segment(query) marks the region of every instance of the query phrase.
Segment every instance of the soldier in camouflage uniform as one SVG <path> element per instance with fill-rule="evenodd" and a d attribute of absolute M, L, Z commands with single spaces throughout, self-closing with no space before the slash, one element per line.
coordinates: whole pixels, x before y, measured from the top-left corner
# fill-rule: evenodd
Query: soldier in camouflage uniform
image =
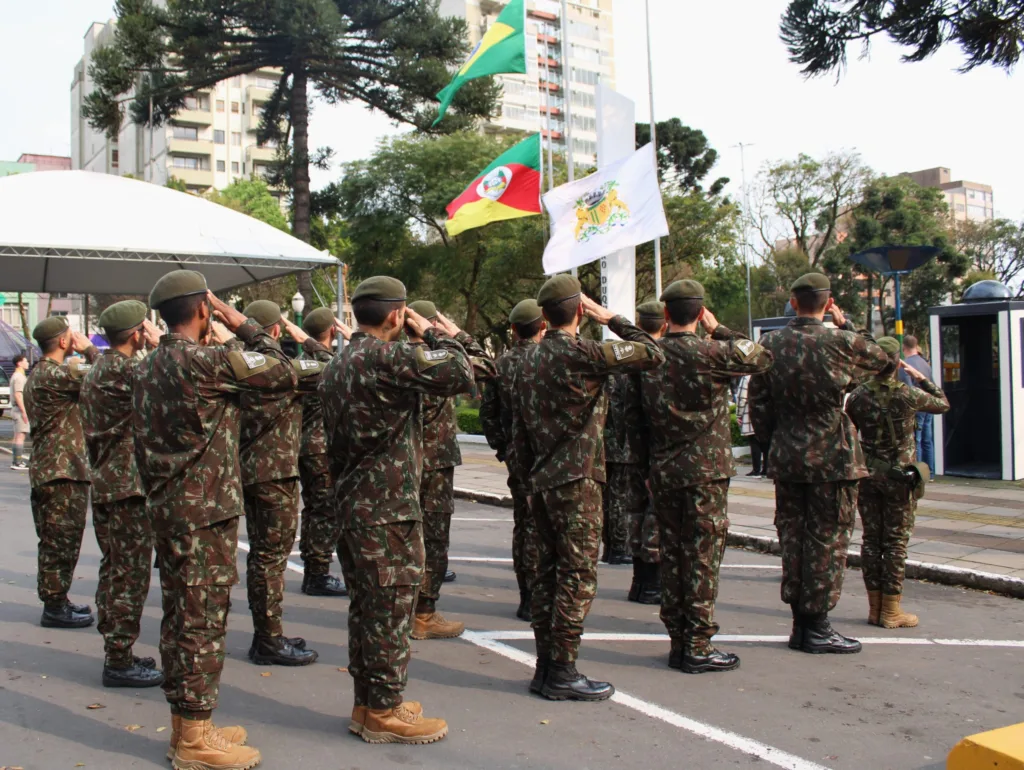
<path fill-rule="evenodd" d="M 110 346 L 85 376 L 81 387 L 80 404 L 83 427 L 91 467 L 93 524 L 101 555 L 96 598 L 99 630 L 104 639 L 105 656 L 102 680 L 106 687 L 147 687 L 161 685 L 163 678 L 152 658 L 134 658 L 132 648 L 139 635 L 141 617 L 149 589 L 153 554 L 153 535 L 144 493 L 135 458 L 132 425 L 132 387 L 139 354 L 147 345 L 156 346 L 160 333 L 146 320 L 147 306 L 141 302 L 130 300 L 110 305 L 98 318 Z"/>
<path fill-rule="evenodd" d="M 900 343 L 893 337 L 882 337 L 877 343 L 919 386 L 913 388 L 896 378 L 896 372 L 874 378 L 855 390 L 847 402 L 846 411 L 858 429 L 870 476 L 860 481 L 858 503 L 863 529 L 861 554 L 863 575 L 869 598 L 869 623 L 887 628 L 914 627 L 918 625 L 918 617 L 902 611 L 901 602 L 908 542 L 913 530 L 917 500 L 923 493 L 923 484 L 930 476 L 926 463 L 916 463 L 915 413 L 938 414 L 948 412 L 950 405 L 945 393 L 928 378 L 900 359 Z"/>
<path fill-rule="evenodd" d="M 283 635 L 282 609 L 287 561 L 295 541 L 298 524 L 298 456 L 302 427 L 302 396 L 315 393 L 324 364 L 317 361 L 290 361 L 296 372 L 298 387 L 289 392 L 243 394 L 241 401 L 243 409 L 240 442 L 240 459 L 249 550 L 246 565 L 247 594 L 254 627 L 254 636 L 248 655 L 255 664 L 301 666 L 315 662 L 318 653 L 307 649 L 302 637 L 287 637 Z M 280 338 L 283 323 L 295 341 L 303 345 L 308 335 L 282 317 L 280 307 L 268 300 L 258 300 L 245 307 L 244 315 L 253 320 L 275 341 Z"/>
<path fill-rule="evenodd" d="M 454 512 L 454 468 L 463 463 L 456 434 L 458 430 L 454 396 L 443 397 L 426 394 L 422 398 L 423 422 L 423 469 L 420 504 L 422 513 L 425 551 L 425 573 L 418 597 L 411 637 L 417 640 L 453 638 L 461 635 L 465 628 L 463 623 L 446 619 L 435 607 L 448 566 L 451 519 Z M 421 300 L 410 304 L 409 308 L 459 342 L 470 357 L 477 383 L 484 385 L 493 378 L 494 366 L 481 346 L 468 334 L 464 332 L 437 310 L 432 302 Z M 410 344 L 414 346 L 426 345 L 420 337 L 409 336 Z"/>
<path fill-rule="evenodd" d="M 790 302 L 798 314 L 786 327 L 766 334 L 760 343 L 775 357 L 771 371 L 751 378 L 749 389 L 751 416 L 758 442 L 770 446 L 770 465 L 776 493 L 776 524 L 782 551 L 782 600 L 791 606 L 794 622 L 789 647 L 811 653 L 859 653 L 861 644 L 833 630 L 827 616 L 839 601 L 849 542 L 854 526 L 858 480 L 868 474 L 853 425 L 843 411 L 844 396 L 866 378 L 892 369 L 891 361 L 866 332 L 859 335 L 830 298 L 830 283 L 824 275 L 810 272 L 793 283 Z M 838 329 L 830 329 L 823 324 L 824 313 L 830 312 Z"/>
<path fill-rule="evenodd" d="M 24 400 L 33 438 L 33 448 L 30 465 L 31 505 L 36 532 L 39 539 L 37 585 L 39 598 L 45 604 L 40 625 L 53 628 L 76 628 L 90 626 L 94 620 L 89 606 L 70 603 L 67 598 L 82 543 L 87 513 L 90 478 L 79 406 L 82 379 L 99 353 L 85 335 L 70 331 L 66 318 L 50 317 L 39 323 L 32 332 L 44 356 L 29 376 L 24 389 Z M 66 361 L 72 350 L 84 353 L 88 365 L 77 358 Z"/>
<path fill-rule="evenodd" d="M 607 411 L 606 381 L 613 373 L 653 369 L 665 360 L 654 339 L 623 317 L 616 316 L 582 294 L 579 281 L 565 274 L 550 278 L 542 287 L 537 298 L 550 328 L 543 340 L 524 355 L 513 389 L 513 414 L 514 474 L 528 479 L 538 552 L 537 572 L 532 593 L 532 620 L 537 650 L 537 668 L 529 689 L 550 699 L 605 700 L 615 692 L 610 683 L 591 681 L 575 669 L 583 624 L 596 592 L 596 566 L 600 547 L 603 510 L 602 492 L 605 476 L 603 432 Z M 599 324 L 607 325 L 624 341 L 601 343 L 577 336 L 577 330 L 584 313 Z"/>
<path fill-rule="evenodd" d="M 348 592 L 342 581 L 330 574 L 332 554 L 338 545 L 340 533 L 334 502 L 333 481 L 330 471 L 326 439 L 323 423 L 323 407 L 318 393 L 313 392 L 302 396 L 302 431 L 299 455 L 299 470 L 303 503 L 300 527 L 300 552 L 304 565 L 302 592 L 312 596 L 347 596 Z M 322 307 L 311 312 L 303 320 L 303 331 L 311 336 L 303 343 L 303 350 L 307 358 L 326 364 L 333 358 L 332 347 L 339 333 L 347 340 L 351 335 L 351 330 L 339 321 L 329 308 Z"/>
<path fill-rule="evenodd" d="M 243 513 L 243 495 L 238 455 L 243 396 L 294 392 L 297 374 L 277 343 L 260 326 L 208 292 L 202 274 L 180 269 L 159 279 L 150 295 L 150 306 L 159 310 L 169 329 L 157 349 L 138 365 L 133 387 L 133 421 L 138 467 L 147 495 L 147 508 L 153 527 L 160 570 L 163 609 L 160 648 L 165 675 L 164 692 L 171 708 L 172 728 L 169 754 L 175 769 L 214 768 L 249 769 L 260 762 L 259 751 L 242 745 L 247 733 L 240 727 L 215 728 L 210 720 L 217 703 L 231 588 L 238 580 L 236 562 L 238 519 Z M 236 333 L 238 344 L 226 348 L 229 328 Z M 225 324 L 212 323 L 211 312 Z"/>
<path fill-rule="evenodd" d="M 527 479 L 514 475 L 515 464 L 511 457 L 514 447 L 511 438 L 513 386 L 520 362 L 524 355 L 543 338 L 546 327 L 540 307 L 534 299 L 526 299 L 518 303 L 510 313 L 509 319 L 515 339 L 515 344 L 496 361 L 496 379 L 486 386 L 480 409 L 480 418 L 489 446 L 496 451 L 498 461 L 505 462 L 509 473 L 507 482 L 513 501 L 513 531 L 512 552 L 513 566 L 519 588 L 520 602 L 516 612 L 518 618 L 528 621 L 532 619 L 530 606 L 532 582 L 535 574 L 537 557 L 533 521 L 527 502 Z"/>
<path fill-rule="evenodd" d="M 351 599 L 348 618 L 349 672 L 354 684 L 354 705 L 349 729 L 371 743 L 431 743 L 448 734 L 445 720 L 425 718 L 418 703 L 403 703 L 410 653 L 409 638 L 416 595 L 423 578 L 425 560 L 420 493 L 423 459 L 422 395 L 446 397 L 468 390 L 474 382 L 469 358 L 459 343 L 405 306 L 405 286 L 396 279 L 380 276 L 362 281 L 352 295 L 353 312 L 359 326 L 348 345 L 327 365 L 320 388 L 329 453 L 342 532 L 341 562 Z M 414 347 L 397 341 L 404 327 L 427 344 Z"/>
<path fill-rule="evenodd" d="M 692 674 L 736 669 L 740 663 L 738 656 L 716 650 L 710 641 L 719 629 L 713 618 L 728 527 L 727 498 L 730 479 L 735 473 L 732 451 L 729 401 L 731 380 L 742 376 L 763 373 L 770 368 L 773 356 L 759 345 L 720 324 L 704 303 L 704 289 L 697 281 L 685 280 L 672 283 L 661 296 L 669 321 L 669 332 L 659 341 L 667 363 L 643 376 L 643 406 L 651 437 L 650 483 L 660 527 L 662 560 L 662 618 L 671 639 L 669 666 Z M 700 324 L 710 336 L 696 336 Z"/>

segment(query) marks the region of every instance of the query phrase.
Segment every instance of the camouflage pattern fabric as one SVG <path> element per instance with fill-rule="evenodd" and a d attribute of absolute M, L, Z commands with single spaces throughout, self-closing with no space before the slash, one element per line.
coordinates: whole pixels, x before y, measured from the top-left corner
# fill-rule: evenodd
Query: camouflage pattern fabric
<path fill-rule="evenodd" d="M 796 607 L 802 614 L 817 615 L 831 611 L 840 599 L 849 543 L 853 532 L 857 500 L 857 481 L 847 481 L 816 483 L 780 482 L 775 483 L 776 503 L 775 524 L 780 541 L 783 572 L 781 593 L 782 601 Z"/>
<path fill-rule="evenodd" d="M 648 564 L 660 564 L 661 560 L 660 551 L 660 530 L 652 502 L 649 501 L 644 511 L 632 515 L 630 519 L 630 551 L 632 556 Z"/>
<path fill-rule="evenodd" d="M 423 575 L 425 557 L 422 524 L 415 520 L 376 526 L 343 529 L 340 551 L 344 579 L 349 590 L 350 600 L 348 620 L 349 672 L 354 684 L 355 704 L 375 709 L 392 708 L 402 703 L 407 678 L 413 610 Z"/>
<path fill-rule="evenodd" d="M 641 389 L 641 375 L 635 374 L 617 374 L 608 378 L 606 389 L 608 400 L 608 411 L 604 432 L 606 463 L 635 464 L 646 470 L 648 459 L 648 446 L 647 425 L 643 409 Z"/>
<path fill-rule="evenodd" d="M 330 472 L 329 461 L 326 454 L 313 454 L 299 457 L 302 506 L 300 529 L 300 552 L 306 573 L 313 576 L 327 575 L 330 570 L 332 555 L 338 543 L 340 532 L 334 501 L 333 479 Z"/>
<path fill-rule="evenodd" d="M 614 463 L 609 461 L 606 465 L 607 482 L 604 491 L 603 500 L 604 514 L 602 538 L 606 549 L 606 556 L 609 550 L 632 554 L 630 537 L 632 519 L 636 516 L 642 517 L 648 505 L 648 493 L 642 468 L 637 464 Z"/>
<path fill-rule="evenodd" d="M 703 655 L 707 652 L 711 639 L 720 629 L 713 619 L 719 584 L 719 573 L 728 531 L 727 500 L 729 481 L 725 479 L 662 493 L 654 499 L 661 535 L 661 565 L 662 600 L 660 616 L 672 640 L 681 642 L 687 654 Z"/>
<path fill-rule="evenodd" d="M 30 495 L 34 525 L 39 542 L 37 556 L 37 588 L 39 599 L 48 606 L 60 606 L 65 602 L 72 583 L 84 534 L 88 506 L 89 482 L 61 479 L 32 487 Z"/>
<path fill-rule="evenodd" d="M 60 365 L 45 356 L 28 376 L 23 395 L 30 424 L 33 443 L 29 472 L 31 486 L 36 487 L 61 479 L 89 482 L 90 475 L 79 406 L 79 398 L 83 379 L 98 355 L 98 350 L 91 346 L 85 353 L 88 364 L 75 357 Z"/>
<path fill-rule="evenodd" d="M 449 467 L 435 470 L 424 470 L 421 491 L 421 505 L 423 513 L 423 532 L 425 551 L 425 570 L 420 594 L 422 598 L 436 601 L 439 597 L 445 573 L 448 568 L 451 520 L 454 510 L 454 468 Z"/>
<path fill-rule="evenodd" d="M 323 417 L 323 406 L 317 388 L 311 392 L 303 393 L 301 400 L 302 415 L 301 426 L 301 435 L 299 457 L 305 457 L 316 455 L 325 455 L 327 451 L 327 443 Z M 303 350 L 306 355 L 306 360 L 312 360 L 327 364 L 332 360 L 333 354 L 329 349 L 310 336 L 303 344 Z"/>
<path fill-rule="evenodd" d="M 530 591 L 535 577 L 538 560 L 535 523 L 530 508 L 525 485 L 509 476 L 507 482 L 513 502 L 513 525 L 512 548 L 513 569 L 516 576 L 519 592 L 524 593 Z"/>
<path fill-rule="evenodd" d="M 105 665 L 115 668 L 127 668 L 133 664 L 132 649 L 139 635 L 141 617 L 149 590 L 153 561 L 153 534 L 144 496 L 135 496 L 104 503 L 92 502 L 92 516 L 94 529 L 101 556 L 96 594 L 97 614 L 97 629 L 104 638 Z"/>
<path fill-rule="evenodd" d="M 282 618 L 286 565 L 295 540 L 298 523 L 298 484 L 296 478 L 252 484 L 244 486 L 244 502 L 247 536 L 250 547 L 246 562 L 246 581 L 248 602 L 252 615 L 255 634 L 266 637 L 283 636 Z"/>
<path fill-rule="evenodd" d="M 909 484 L 887 479 L 868 478 L 860 481 L 857 502 L 862 524 L 861 567 L 864 582 L 868 591 L 881 591 L 887 595 L 902 595 L 909 538 L 913 531 L 917 504 Z"/>
<path fill-rule="evenodd" d="M 570 664 L 576 661 L 584 624 L 597 590 L 597 563 L 600 547 L 603 509 L 601 484 L 593 479 L 580 479 L 533 495 L 532 509 L 536 528 L 537 566 L 531 601 L 532 621 L 538 657 L 560 664 Z"/>
<path fill-rule="evenodd" d="M 162 688 L 173 713 L 211 711 L 217 707 L 220 677 L 224 664 L 226 626 L 232 586 L 238 582 L 236 563 L 238 517 L 233 517 L 191 530 L 178 528 L 157 539 L 157 556 L 159 564 L 163 612 L 159 646 L 165 678 Z"/>

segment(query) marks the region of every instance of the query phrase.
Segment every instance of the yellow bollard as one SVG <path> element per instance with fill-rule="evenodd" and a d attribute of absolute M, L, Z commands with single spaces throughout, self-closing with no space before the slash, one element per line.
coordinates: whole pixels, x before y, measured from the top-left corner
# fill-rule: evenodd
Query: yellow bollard
<path fill-rule="evenodd" d="M 947 760 L 947 770 L 986 770 L 990 768 L 1001 770 L 1024 770 L 1024 723 L 966 737 L 956 745 L 950 753 Z"/>

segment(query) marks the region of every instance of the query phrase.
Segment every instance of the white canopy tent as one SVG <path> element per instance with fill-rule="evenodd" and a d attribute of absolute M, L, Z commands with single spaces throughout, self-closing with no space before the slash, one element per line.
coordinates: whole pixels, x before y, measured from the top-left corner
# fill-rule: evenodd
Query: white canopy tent
<path fill-rule="evenodd" d="M 21 174 L 0 178 L 0 290 L 110 294 L 147 294 L 158 279 L 173 269 L 201 270 L 213 290 L 218 291 L 300 271 L 340 264 L 335 258 L 263 222 L 204 199 L 142 181 L 86 171 L 53 171 Z"/>

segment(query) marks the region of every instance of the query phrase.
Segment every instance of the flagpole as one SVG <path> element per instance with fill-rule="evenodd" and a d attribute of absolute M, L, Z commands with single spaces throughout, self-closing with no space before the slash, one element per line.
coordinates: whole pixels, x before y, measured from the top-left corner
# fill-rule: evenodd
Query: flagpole
<path fill-rule="evenodd" d="M 653 66 L 649 4 L 649 0 L 645 0 L 648 63 L 649 85 L 651 142 L 654 150 L 655 173 L 660 176 L 658 166 L 658 151 L 655 112 L 653 72 Z M 662 291 L 662 278 L 661 247 L 660 238 L 654 240 L 655 294 L 660 298 Z"/>
<path fill-rule="evenodd" d="M 575 177 L 574 150 L 572 138 L 572 124 L 571 101 L 572 88 L 571 83 L 571 69 L 568 64 L 569 60 L 569 51 L 568 32 L 569 28 L 568 13 L 568 0 L 561 0 L 561 29 L 562 71 L 564 87 L 565 115 L 564 113 L 566 151 L 568 182 L 573 182 Z M 571 272 L 573 276 L 577 276 L 578 268 L 573 268 Z"/>
<path fill-rule="evenodd" d="M 553 139 L 551 129 L 551 120 L 550 91 L 548 87 L 544 87 L 544 104 L 546 116 L 547 150 L 547 164 L 548 186 L 549 191 L 554 188 L 553 175 Z M 548 63 L 549 57 L 545 56 L 545 82 L 546 86 L 550 86 L 550 68 Z"/>

